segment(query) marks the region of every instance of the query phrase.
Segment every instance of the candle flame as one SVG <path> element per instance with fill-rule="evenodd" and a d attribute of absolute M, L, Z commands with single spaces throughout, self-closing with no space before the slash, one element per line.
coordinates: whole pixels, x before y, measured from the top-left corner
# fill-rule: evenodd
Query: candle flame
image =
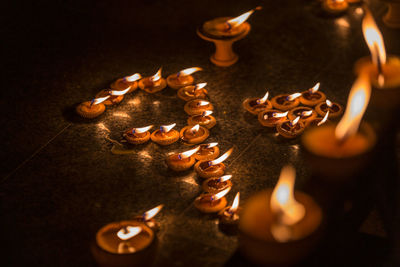
<path fill-rule="evenodd" d="M 333 105 L 333 104 L 330 100 L 326 99 L 326 105 L 331 108 Z"/>
<path fill-rule="evenodd" d="M 214 112 L 212 111 L 204 111 L 202 114 L 203 117 L 205 117 L 210 115 Z"/>
<path fill-rule="evenodd" d="M 232 175 L 225 175 L 223 177 L 222 175 L 219 179 L 218 178 L 219 182 L 224 182 L 230 180 L 232 177 Z"/>
<path fill-rule="evenodd" d="M 127 226 L 122 228 L 117 232 L 117 236 L 122 240 L 127 240 L 139 234 L 142 230 L 143 229 L 139 226 L 135 227 L 131 226 Z"/>
<path fill-rule="evenodd" d="M 221 163 L 227 159 L 231 154 L 233 151 L 233 147 L 231 148 L 221 156 L 218 158 L 214 160 L 209 162 L 210 166 L 213 165 L 215 165 Z"/>
<path fill-rule="evenodd" d="M 200 126 L 201 125 L 197 124 L 191 128 L 190 131 L 193 133 L 195 133 L 199 130 Z"/>
<path fill-rule="evenodd" d="M 277 118 L 279 118 L 286 117 L 288 113 L 288 111 L 282 113 L 276 112 L 275 111 L 272 115 L 272 117 Z"/>
<path fill-rule="evenodd" d="M 130 76 L 126 76 L 124 79 L 129 82 L 133 82 L 138 80 L 142 78 L 142 76 L 138 73 L 136 73 Z"/>
<path fill-rule="evenodd" d="M 209 104 L 211 102 L 201 100 L 197 102 L 197 106 L 205 106 Z"/>
<path fill-rule="evenodd" d="M 289 122 L 292 127 L 296 125 L 298 122 L 300 118 L 300 116 L 297 116 L 295 119 Z"/>
<path fill-rule="evenodd" d="M 232 213 L 236 212 L 239 206 L 240 192 L 237 192 L 236 196 L 235 197 L 231 207 L 230 206 L 229 212 Z"/>
<path fill-rule="evenodd" d="M 309 89 L 309 93 L 312 94 L 316 93 L 319 89 L 320 85 L 320 82 L 318 82 L 315 86 Z"/>
<path fill-rule="evenodd" d="M 147 211 L 143 214 L 143 217 L 144 221 L 147 221 L 151 219 L 161 211 L 164 205 L 162 204 L 154 208 Z"/>
<path fill-rule="evenodd" d="M 372 58 L 373 63 L 379 68 L 381 68 L 381 65 L 386 63 L 386 52 L 382 35 L 379 29 L 376 24 L 374 19 L 370 11 L 367 8 L 365 11 L 365 15 L 362 22 L 362 27 L 365 40 L 369 48 Z"/>
<path fill-rule="evenodd" d="M 105 96 L 107 97 L 96 98 L 92 100 L 92 104 L 90 105 L 94 105 L 99 104 L 108 99 L 110 96 Z"/>
<path fill-rule="evenodd" d="M 214 143 L 209 143 L 207 146 L 207 148 L 211 148 L 217 146 L 218 144 L 218 142 L 212 142 Z"/>
<path fill-rule="evenodd" d="M 195 148 L 181 153 L 179 155 L 181 159 L 185 159 L 191 156 L 195 153 L 200 149 L 200 146 L 199 146 Z"/>
<path fill-rule="evenodd" d="M 242 14 L 237 17 L 231 19 L 227 21 L 227 25 L 228 24 L 230 28 L 238 27 L 239 26 L 247 20 L 252 13 L 254 13 L 255 10 L 259 10 L 263 8 L 261 7 L 256 7 L 256 8 Z"/>
<path fill-rule="evenodd" d="M 327 112 L 321 121 L 317 123 L 317 126 L 320 126 L 326 122 L 329 116 L 329 111 L 327 111 Z"/>
<path fill-rule="evenodd" d="M 217 200 L 223 197 L 230 191 L 231 187 L 228 187 L 228 188 L 213 195 L 212 200 Z"/>
<path fill-rule="evenodd" d="M 153 126 L 154 125 L 149 125 L 149 126 L 138 128 L 133 128 L 132 132 L 135 133 L 144 133 L 151 129 Z"/>
<path fill-rule="evenodd" d="M 156 82 L 160 80 L 162 76 L 161 74 L 162 70 L 162 67 L 160 67 L 156 74 L 155 74 L 149 78 L 152 82 Z"/>
<path fill-rule="evenodd" d="M 200 83 L 196 84 L 194 90 L 198 90 L 203 88 L 207 85 L 206 81 L 205 83 Z"/>
<path fill-rule="evenodd" d="M 295 177 L 296 175 L 295 170 L 292 166 L 288 165 L 283 167 L 281 171 L 280 177 L 272 193 L 270 203 L 271 210 L 276 214 L 282 215 L 280 218 L 282 224 L 288 225 L 292 225 L 296 223 L 302 219 L 305 214 L 305 210 L 304 206 L 300 203 L 295 200 L 294 195 L 294 191 Z"/>
<path fill-rule="evenodd" d="M 288 95 L 286 99 L 288 100 L 286 101 L 291 101 L 301 96 L 301 93 L 293 93 L 295 94 Z"/>
<path fill-rule="evenodd" d="M 303 117 L 311 116 L 313 112 L 313 110 L 306 110 L 308 111 L 303 111 L 301 114 L 302 118 Z"/>
<path fill-rule="evenodd" d="M 176 123 L 175 123 L 168 125 L 164 125 L 160 127 L 160 130 L 165 133 L 169 132 L 170 130 L 176 126 Z"/>
<path fill-rule="evenodd" d="M 370 83 L 368 78 L 366 74 L 361 74 L 355 82 L 352 87 L 349 95 L 346 109 L 344 114 L 342 118 L 338 124 L 335 130 L 335 135 L 338 140 L 343 140 L 350 136 L 354 135 L 357 131 L 362 118 L 368 105 L 370 97 L 371 91 Z"/>
<path fill-rule="evenodd" d="M 183 76 L 185 76 L 195 73 L 195 72 L 203 70 L 202 68 L 198 67 L 191 67 L 193 68 L 189 68 L 179 71 L 177 74 L 178 77 L 182 75 Z"/>
<path fill-rule="evenodd" d="M 114 90 L 110 90 L 109 93 L 110 91 L 110 95 L 118 96 L 126 94 L 130 89 L 131 88 L 130 86 L 124 90 L 120 91 Z"/>
<path fill-rule="evenodd" d="M 267 91 L 263 98 L 258 99 L 257 102 L 258 105 L 264 104 L 268 98 L 269 94 L 269 92 Z"/>

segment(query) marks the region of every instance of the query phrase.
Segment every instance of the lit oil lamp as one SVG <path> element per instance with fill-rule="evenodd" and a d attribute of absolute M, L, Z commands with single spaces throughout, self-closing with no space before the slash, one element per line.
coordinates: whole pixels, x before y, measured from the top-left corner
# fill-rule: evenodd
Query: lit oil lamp
<path fill-rule="evenodd" d="M 243 107 L 249 112 L 256 115 L 260 112 L 265 110 L 268 109 L 272 109 L 272 105 L 270 101 L 268 100 L 269 92 L 265 92 L 267 93 L 261 98 L 251 98 L 245 99 L 243 103 Z"/>
<path fill-rule="evenodd" d="M 80 104 L 76 107 L 76 112 L 81 116 L 85 118 L 93 118 L 97 117 L 102 114 L 105 110 L 105 105 L 101 102 L 103 102 L 109 98 L 111 96 L 107 95 L 109 96 L 99 98 L 95 98 L 91 101 L 87 101 Z"/>
<path fill-rule="evenodd" d="M 196 148 L 180 153 L 175 153 L 167 156 L 166 161 L 167 164 L 169 168 L 175 171 L 184 171 L 189 169 L 193 166 L 195 162 L 195 157 L 194 159 L 193 154 L 197 152 L 200 148 L 201 147 L 196 147 Z"/>
<path fill-rule="evenodd" d="M 148 126 L 140 128 L 132 128 L 125 131 L 123 136 L 124 136 L 127 141 L 132 144 L 142 144 L 150 140 L 151 136 L 150 132 L 149 131 L 153 126 L 154 125 L 149 125 L 151 126 Z"/>
<path fill-rule="evenodd" d="M 210 161 L 200 161 L 195 164 L 194 168 L 198 175 L 203 178 L 218 177 L 222 176 L 224 173 L 226 168 L 224 163 L 222 162 L 224 161 L 230 156 L 233 151 L 233 147 L 224 154 L 218 158 L 214 160 Z"/>
<path fill-rule="evenodd" d="M 108 96 L 111 96 L 102 103 L 107 106 L 112 105 L 118 104 L 119 103 L 123 100 L 124 96 L 130 89 L 131 88 L 126 88 L 125 90 L 121 90 L 121 91 L 105 89 L 96 94 L 96 98 L 100 98 Z"/>
<path fill-rule="evenodd" d="M 92 248 L 92 253 L 97 263 L 101 266 L 115 266 L 119 267 L 126 266 L 144 266 L 151 263 L 156 254 L 157 248 L 157 239 L 153 231 L 143 223 L 133 220 L 131 221 L 123 221 L 111 223 L 106 225 L 99 230 L 96 235 L 96 244 Z"/>
<path fill-rule="evenodd" d="M 336 118 L 340 117 L 343 113 L 343 109 L 341 105 L 337 103 L 334 103 L 327 99 L 325 101 L 320 103 L 315 107 L 315 111 L 321 116 L 325 116 L 328 111 L 329 111 L 329 118 Z"/>
<path fill-rule="evenodd" d="M 224 232 L 232 235 L 237 233 L 239 221 L 239 210 L 240 212 L 239 204 L 240 194 L 239 191 L 236 195 L 232 204 L 232 206 L 228 206 L 226 207 L 218 213 L 219 219 L 219 228 Z"/>
<path fill-rule="evenodd" d="M 320 85 L 319 81 L 315 86 L 304 92 L 303 92 L 299 98 L 301 104 L 312 107 L 317 105 L 319 103 L 325 101 L 326 97 L 326 96 L 323 92 L 319 91 Z"/>
<path fill-rule="evenodd" d="M 347 0 L 323 0 L 322 4 L 322 8 L 329 13 L 335 15 L 343 13 L 348 9 L 348 4 Z"/>
<path fill-rule="evenodd" d="M 310 165 L 314 172 L 323 177 L 336 179 L 350 177 L 365 165 L 368 161 L 370 157 L 370 153 L 376 142 L 376 137 L 375 133 L 367 123 L 363 123 L 359 129 L 360 123 L 369 101 L 371 89 L 368 78 L 365 74 L 358 77 L 350 92 L 346 109 L 342 118 L 338 124 L 325 124 L 318 127 L 313 127 L 306 131 L 302 138 L 303 147 L 305 148 Z"/>
<path fill-rule="evenodd" d="M 279 180 L 274 189 L 266 189 L 254 195 L 248 199 L 240 215 L 239 228 L 239 249 L 243 255 L 253 262 L 263 265 L 282 266 L 293 265 L 305 258 L 318 242 L 322 220 L 322 211 L 319 205 L 314 201 L 312 197 L 300 191 L 294 190 L 295 176 L 295 171 L 293 167 L 289 166 L 285 166 L 282 170 Z"/>
<path fill-rule="evenodd" d="M 150 77 L 146 77 L 140 80 L 138 84 L 139 88 L 149 93 L 155 93 L 162 90 L 163 89 L 167 86 L 167 84 L 164 78 L 162 78 L 162 73 L 161 75 L 162 70 L 162 66 L 157 72 L 156 74 Z"/>
<path fill-rule="evenodd" d="M 362 22 L 362 26 L 364 37 L 371 53 L 371 57 L 364 57 L 357 61 L 355 65 L 355 71 L 358 76 L 362 72 L 366 72 L 369 78 L 372 88 L 371 104 L 379 108 L 388 109 L 396 109 L 400 104 L 400 58 L 397 56 L 387 56 L 382 35 L 378 28 L 370 11 L 366 9 L 364 18 Z"/>
<path fill-rule="evenodd" d="M 214 112 L 209 110 L 207 111 L 205 111 L 198 115 L 193 115 L 188 118 L 187 122 L 189 126 L 199 124 L 199 125 L 208 128 L 206 129 L 210 129 L 216 125 L 216 121 L 215 117 L 211 115 Z"/>
<path fill-rule="evenodd" d="M 327 112 L 323 118 L 318 117 L 308 122 L 307 126 L 320 126 L 327 122 L 329 114 L 329 111 L 327 111 Z"/>
<path fill-rule="evenodd" d="M 189 68 L 179 71 L 178 73 L 169 75 L 167 78 L 167 83 L 170 88 L 176 89 L 193 84 L 194 80 L 193 76 L 190 75 L 194 73 L 202 70 L 202 68 L 196 67 L 191 67 L 193 68 Z"/>
<path fill-rule="evenodd" d="M 173 129 L 176 125 L 176 123 L 175 123 L 168 125 L 164 125 L 162 126 L 151 134 L 151 140 L 156 143 L 162 145 L 168 145 L 173 143 L 179 140 L 179 132 Z"/>
<path fill-rule="evenodd" d="M 208 84 L 206 83 L 198 83 L 200 84 L 186 86 L 179 89 L 177 93 L 177 96 L 183 100 L 186 101 L 190 101 L 196 99 L 207 99 L 208 95 L 208 93 L 206 89 L 204 87 Z"/>
<path fill-rule="evenodd" d="M 195 115 L 200 114 L 205 111 L 213 110 L 214 109 L 212 104 L 208 101 L 203 100 L 199 99 L 194 99 L 196 100 L 192 100 L 186 103 L 184 107 L 185 112 L 190 115 Z"/>
<path fill-rule="evenodd" d="M 312 108 L 308 107 L 304 107 L 300 106 L 301 107 L 297 107 L 289 111 L 288 115 L 288 119 L 290 120 L 294 120 L 295 118 L 299 116 L 301 121 L 306 125 L 310 122 L 317 118 L 317 114 Z"/>
<path fill-rule="evenodd" d="M 134 219 L 135 220 L 143 223 L 154 231 L 156 232 L 159 230 L 160 226 L 159 224 L 154 218 L 162 209 L 164 205 L 162 204 L 154 208 L 147 211 L 142 214 L 144 215 L 135 216 Z"/>
<path fill-rule="evenodd" d="M 258 6 L 257 8 L 249 11 L 235 18 L 223 17 L 217 18 L 206 22 L 197 30 L 197 34 L 203 39 L 214 43 L 216 47 L 216 51 L 210 58 L 211 62 L 218 66 L 227 67 L 237 62 L 238 56 L 234 53 L 232 49 L 232 45 L 234 42 L 243 38 L 249 33 L 251 26 L 246 21 L 251 14 L 256 10 L 262 9 Z"/>
<path fill-rule="evenodd" d="M 288 94 L 284 94 L 276 96 L 271 99 L 271 103 L 273 107 L 280 110 L 287 111 L 294 108 L 298 106 L 300 102 L 299 97 L 303 94 L 299 93 L 295 93 L 290 95 Z"/>
<path fill-rule="evenodd" d="M 209 135 L 209 131 L 207 128 L 203 127 L 198 124 L 197 124 L 193 126 L 187 126 L 181 129 L 180 133 L 180 137 L 185 143 L 190 144 L 198 144 L 202 142 L 206 139 L 207 139 Z"/>
<path fill-rule="evenodd" d="M 228 188 L 216 194 L 204 193 L 197 197 L 194 202 L 194 206 L 199 210 L 204 213 L 214 213 L 218 212 L 223 209 L 227 205 L 227 201 L 225 197 L 224 196 L 229 192 L 231 188 Z"/>
<path fill-rule="evenodd" d="M 205 144 L 201 144 L 200 147 L 199 151 L 197 151 L 194 155 L 194 156 L 196 160 L 212 160 L 218 157 L 220 153 L 220 151 L 217 145 L 219 144 L 215 142 L 213 143 Z"/>
<path fill-rule="evenodd" d="M 270 109 L 272 110 L 267 110 L 263 111 L 258 114 L 258 119 L 260 123 L 264 126 L 269 127 L 274 127 L 278 124 L 287 120 L 287 117 L 288 111 L 284 112 L 280 112 L 279 110 Z"/>
<path fill-rule="evenodd" d="M 277 132 L 282 136 L 289 139 L 292 139 L 298 136 L 303 133 L 305 128 L 305 124 L 301 121 L 300 120 L 300 115 L 293 120 L 290 120 L 280 123 L 276 126 Z"/>
<path fill-rule="evenodd" d="M 112 83 L 110 87 L 114 90 L 119 91 L 125 90 L 129 88 L 128 92 L 126 93 L 130 93 L 136 90 L 138 86 L 138 82 L 137 81 L 142 78 L 140 74 L 139 73 L 135 73 L 135 74 L 121 78 Z"/>
<path fill-rule="evenodd" d="M 396 0 L 384 0 L 382 1 L 387 2 L 388 8 L 388 10 L 386 14 L 384 15 L 383 20 L 383 21 L 388 27 L 398 29 L 400 28 L 400 1 Z"/>
<path fill-rule="evenodd" d="M 232 175 L 223 175 L 225 176 L 217 177 L 212 177 L 204 181 L 202 185 L 202 189 L 206 192 L 214 194 L 224 190 L 229 187 L 232 187 L 232 183 L 231 181 Z"/>

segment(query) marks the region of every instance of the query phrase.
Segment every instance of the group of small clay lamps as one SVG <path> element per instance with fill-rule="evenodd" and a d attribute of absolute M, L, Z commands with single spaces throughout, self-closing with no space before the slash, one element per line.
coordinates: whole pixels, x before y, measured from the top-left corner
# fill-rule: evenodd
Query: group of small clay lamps
<path fill-rule="evenodd" d="M 266 127 L 275 127 L 278 133 L 285 138 L 294 138 L 301 134 L 307 126 L 322 125 L 329 118 L 338 118 L 343 112 L 341 105 L 329 101 L 324 93 L 318 91 L 320 83 L 317 83 L 316 85 L 303 93 L 285 94 L 278 95 L 274 97 L 269 102 L 268 97 L 269 93 L 267 92 L 263 98 L 251 98 L 244 100 L 243 105 L 246 110 L 253 114 L 258 115 L 258 119 L 261 124 Z M 300 106 L 301 104 L 305 106 Z"/>

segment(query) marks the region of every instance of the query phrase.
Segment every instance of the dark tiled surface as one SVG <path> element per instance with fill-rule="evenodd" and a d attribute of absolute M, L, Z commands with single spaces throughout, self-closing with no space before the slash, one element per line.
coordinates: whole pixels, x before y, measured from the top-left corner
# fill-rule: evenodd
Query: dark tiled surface
<path fill-rule="evenodd" d="M 3 120 L 1 207 L 4 237 L 8 243 L 6 262 L 16 266 L 26 265 L 57 266 L 93 266 L 89 246 L 97 229 L 108 222 L 129 218 L 161 203 L 166 204 L 163 212 L 157 217 L 162 226 L 159 234 L 160 248 L 155 265 L 198 266 L 244 265 L 249 264 L 235 254 L 237 239 L 220 233 L 215 217 L 202 215 L 193 206 L 193 200 L 200 192 L 200 180 L 192 170 L 178 175 L 168 170 L 164 162 L 165 154 L 175 150 L 183 151 L 186 147 L 177 143 L 165 148 L 152 143 L 129 148 L 135 151 L 130 155 L 114 155 L 110 152 L 112 145 L 106 138 L 120 141 L 123 130 L 133 126 L 157 125 L 176 122 L 179 129 L 186 125 L 186 116 L 183 110 L 184 102 L 175 97 L 175 91 L 168 89 L 152 96 L 139 90 L 127 96 L 120 105 L 110 108 L 98 119 L 88 122 L 77 117 L 72 110 L 76 104 L 91 97 L 115 79 L 136 72 L 151 76 L 162 65 L 166 75 L 190 66 L 201 66 L 205 70 L 194 75 L 199 82 L 206 80 L 218 123 L 211 131 L 208 141 L 219 141 L 222 152 L 234 146 L 234 153 L 227 161 L 227 173 L 233 174 L 234 185 L 227 199 L 232 202 L 235 192 L 240 191 L 243 204 L 252 193 L 275 184 L 282 166 L 290 162 L 296 167 L 298 179 L 296 186 L 300 188 L 306 185 L 310 176 L 301 156 L 298 140 L 283 140 L 270 131 L 260 126 L 256 118 L 243 111 L 241 103 L 246 97 L 263 96 L 266 87 L 272 95 L 306 89 L 318 81 L 329 99 L 345 104 L 348 92 L 354 79 L 352 67 L 356 58 L 369 54 L 361 33 L 361 16 L 354 5 L 347 14 L 336 19 L 322 14 L 316 1 L 261 1 L 264 9 L 251 16 L 252 30 L 248 37 L 234 45 L 241 58 L 236 65 L 226 69 L 213 66 L 208 59 L 213 47 L 196 36 L 194 29 L 206 19 L 241 13 L 261 3 L 257 1 L 235 2 L 223 1 L 152 1 L 87 2 L 43 2 L 27 5 L 7 3 L 8 14 L 4 17 L 10 27 L 2 27 L 7 36 L 3 91 L 1 105 L 6 114 Z M 386 8 L 378 1 L 369 1 L 383 33 L 389 53 L 400 54 L 398 32 L 382 25 L 380 18 Z M 377 214 L 375 209 L 362 228 L 363 232 L 381 236 L 383 232 L 396 235 L 386 229 L 382 232 L 382 222 L 395 222 L 400 219 Z M 370 248 L 385 246 L 371 254 L 375 262 L 388 263 L 392 258 L 385 255 L 387 240 L 356 238 L 355 244 L 364 243 Z M 321 266 L 322 252 L 307 262 L 314 266 Z M 376 205 L 378 211 L 392 210 L 380 202 Z M 333 263 L 347 258 L 344 254 L 337 257 Z M 357 245 L 360 254 L 368 251 Z M 15 19 L 14 13 L 23 19 Z M 389 176 L 395 172 L 385 171 Z"/>

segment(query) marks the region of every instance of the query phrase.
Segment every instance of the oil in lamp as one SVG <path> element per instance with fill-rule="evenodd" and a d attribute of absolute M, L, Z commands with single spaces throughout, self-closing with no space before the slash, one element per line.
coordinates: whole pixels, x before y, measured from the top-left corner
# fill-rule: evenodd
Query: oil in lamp
<path fill-rule="evenodd" d="M 85 118 L 93 118 L 97 117 L 102 114 L 105 110 L 105 105 L 101 102 L 103 102 L 109 98 L 111 96 L 107 95 L 109 96 L 99 98 L 95 98 L 91 101 L 86 101 L 80 104 L 76 107 L 76 112 L 81 116 Z"/>
<path fill-rule="evenodd" d="M 300 115 L 293 120 L 288 120 L 283 122 L 276 125 L 277 132 L 282 136 L 289 139 L 292 139 L 303 133 L 305 128 L 305 124 L 301 121 L 300 120 Z"/>
<path fill-rule="evenodd" d="M 348 9 L 348 4 L 347 0 L 323 0 L 322 4 L 322 8 L 326 11 L 331 14 L 336 15 L 343 13 Z"/>
<path fill-rule="evenodd" d="M 216 121 L 215 117 L 211 115 L 214 112 L 212 111 L 208 110 L 201 113 L 202 114 L 194 115 L 190 116 L 187 121 L 188 125 L 190 126 L 198 124 L 208 129 L 210 129 L 216 125 Z"/>
<path fill-rule="evenodd" d="M 229 187 L 232 187 L 232 183 L 231 181 L 232 175 L 223 175 L 225 176 L 217 177 L 212 177 L 204 181 L 202 185 L 202 189 L 206 192 L 214 194 L 224 190 Z"/>
<path fill-rule="evenodd" d="M 265 110 L 268 109 L 272 109 L 272 105 L 270 101 L 268 100 L 269 92 L 265 92 L 267 93 L 261 98 L 251 98 L 245 99 L 243 103 L 243 107 L 249 112 L 256 115 L 260 112 Z"/>
<path fill-rule="evenodd" d="M 320 85 L 319 81 L 315 86 L 306 91 L 302 92 L 301 96 L 299 98 L 301 104 L 312 107 L 317 105 L 317 104 L 326 100 L 326 96 L 323 92 L 319 91 Z"/>
<path fill-rule="evenodd" d="M 382 1 L 387 2 L 388 7 L 388 11 L 387 12 L 383 18 L 383 21 L 388 27 L 398 29 L 400 28 L 400 1 L 398 0 L 384 0 Z"/>
<path fill-rule="evenodd" d="M 133 128 L 129 129 L 124 132 L 124 136 L 127 141 L 132 144 L 142 144 L 150 140 L 151 135 L 149 131 L 153 126 L 154 125 L 149 125 L 151 126 L 148 126 L 140 128 Z"/>
<path fill-rule="evenodd" d="M 315 111 L 321 116 L 325 116 L 328 111 L 329 111 L 329 118 L 337 118 L 341 116 L 343 112 L 343 109 L 341 105 L 337 103 L 334 103 L 327 99 L 325 101 L 320 103 L 315 107 Z"/>
<path fill-rule="evenodd" d="M 227 201 L 225 197 L 225 195 L 229 192 L 231 188 L 228 188 L 215 194 L 208 193 L 204 193 L 197 197 L 194 202 L 194 206 L 200 211 L 204 213 L 214 213 L 218 212 L 223 209 L 227 205 Z"/>
<path fill-rule="evenodd" d="M 164 78 L 162 78 L 162 73 L 161 75 L 162 70 L 162 66 L 157 72 L 156 74 L 150 77 L 146 77 L 140 80 L 138 84 L 139 88 L 149 93 L 155 93 L 162 90 L 163 89 L 167 86 L 167 84 Z"/>
<path fill-rule="evenodd" d="M 198 144 L 202 142 L 209 137 L 209 130 L 206 128 L 197 124 L 193 126 L 187 126 L 181 129 L 180 133 L 180 137 L 185 143 L 190 144 Z"/>
<path fill-rule="evenodd" d="M 224 232 L 231 235 L 236 234 L 237 234 L 239 221 L 239 210 L 240 212 L 239 203 L 240 195 L 239 191 L 236 195 L 232 204 L 232 206 L 228 206 L 226 207 L 218 213 L 219 221 L 219 228 Z"/>
<path fill-rule="evenodd" d="M 138 86 L 138 84 L 137 80 L 141 79 L 142 78 L 140 74 L 139 73 L 135 73 L 135 74 L 121 78 L 112 83 L 110 87 L 111 87 L 111 89 L 118 91 L 126 90 L 128 87 L 129 89 L 127 93 L 130 93 L 136 90 Z"/>
<path fill-rule="evenodd" d="M 176 125 L 176 123 L 175 123 L 168 125 L 164 125 L 162 126 L 151 134 L 151 140 L 156 143 L 162 145 L 168 145 L 173 143 L 179 140 L 179 132 L 173 129 Z"/>
<path fill-rule="evenodd" d="M 315 246 L 319 239 L 320 228 L 322 221 L 322 210 L 312 197 L 298 190 L 294 190 L 295 176 L 295 169 L 291 166 L 284 166 L 281 172 L 279 180 L 274 189 L 267 189 L 255 194 L 248 199 L 240 215 L 239 228 L 239 249 L 243 255 L 253 262 L 263 265 L 284 266 L 292 265 L 304 259 Z"/>
<path fill-rule="evenodd" d="M 195 115 L 200 114 L 205 111 L 213 110 L 213 105 L 208 101 L 200 99 L 195 99 L 186 103 L 184 107 L 185 112 L 189 115 Z"/>
<path fill-rule="evenodd" d="M 218 158 L 214 160 L 210 161 L 199 161 L 196 163 L 194 168 L 198 175 L 203 178 L 218 177 L 222 176 L 224 173 L 226 168 L 224 163 L 222 162 L 224 161 L 230 156 L 233 151 L 233 148 L 232 148 L 228 150 L 228 151 Z"/>
<path fill-rule="evenodd" d="M 189 68 L 179 71 L 178 73 L 172 74 L 167 77 L 167 83 L 170 88 L 176 89 L 193 84 L 194 80 L 193 76 L 190 75 L 194 73 L 202 70 L 202 68 L 196 67 L 191 67 L 193 68 Z"/>
<path fill-rule="evenodd" d="M 256 10 L 260 10 L 262 7 L 258 7 L 239 16 L 234 18 L 224 17 L 220 17 L 206 22 L 197 30 L 197 34 L 204 40 L 212 42 L 215 44 L 216 50 L 214 54 L 210 58 L 211 62 L 217 66 L 226 67 L 230 66 L 237 62 L 238 56 L 233 52 L 232 48 L 232 44 L 237 41 L 245 37 L 249 33 L 251 26 L 246 21 L 251 14 Z"/>
<path fill-rule="evenodd" d="M 197 152 L 200 148 L 199 146 L 195 148 L 181 153 L 174 153 L 170 155 L 167 156 L 166 161 L 167 164 L 169 168 L 175 171 L 184 171 L 189 169 L 193 166 L 195 162 L 195 157 L 194 159 L 193 154 Z"/>
<path fill-rule="evenodd" d="M 96 98 L 106 97 L 107 96 L 111 96 L 102 103 L 107 106 L 116 104 L 120 103 L 123 99 L 125 94 L 131 89 L 129 88 L 124 89 L 126 90 L 121 90 L 121 91 L 105 89 L 96 94 Z"/>
<path fill-rule="evenodd" d="M 201 144 L 200 147 L 199 151 L 198 151 L 193 155 L 196 160 L 212 160 L 218 157 L 220 153 L 220 151 L 217 145 L 219 144 L 216 142 L 212 143 L 206 144 Z"/>
<path fill-rule="evenodd" d="M 208 84 L 206 83 L 199 83 L 195 85 L 191 85 L 183 87 L 178 90 L 177 95 L 178 97 L 185 101 L 188 101 L 196 99 L 207 99 L 208 95 L 208 93 L 206 89 L 204 87 Z"/>
<path fill-rule="evenodd" d="M 261 124 L 262 125 L 268 127 L 274 127 L 278 124 L 287 120 L 287 117 L 288 111 L 284 112 L 278 111 L 280 110 L 269 109 L 271 110 L 266 110 L 259 113 L 258 115 L 258 119 Z"/>
<path fill-rule="evenodd" d="M 308 107 L 299 106 L 289 111 L 288 115 L 288 119 L 290 120 L 294 120 L 295 118 L 299 116 L 301 121 L 306 125 L 310 122 L 317 118 L 317 114 L 312 108 Z"/>
<path fill-rule="evenodd" d="M 299 93 L 295 93 L 290 95 L 289 94 L 285 94 L 279 95 L 276 96 L 271 99 L 271 103 L 273 107 L 280 110 L 287 111 L 294 108 L 298 106 L 300 102 L 299 97 L 303 94 Z"/>
<path fill-rule="evenodd" d="M 154 218 L 162 209 L 164 205 L 162 204 L 156 207 L 145 212 L 141 215 L 133 217 L 135 218 L 133 219 L 137 221 L 143 223 L 150 228 L 155 232 L 156 232 L 159 230 L 160 226 L 159 224 Z"/>

